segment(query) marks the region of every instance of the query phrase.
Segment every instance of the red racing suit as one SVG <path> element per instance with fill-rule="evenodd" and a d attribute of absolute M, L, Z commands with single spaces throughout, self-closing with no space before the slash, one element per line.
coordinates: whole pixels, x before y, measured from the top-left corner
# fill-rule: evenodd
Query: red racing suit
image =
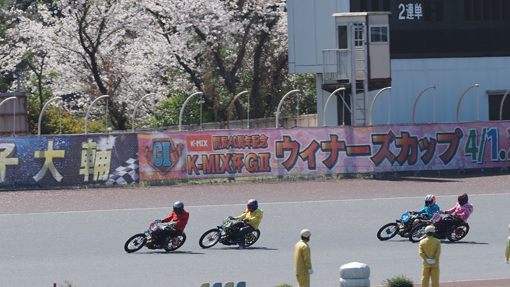
<path fill-rule="evenodd" d="M 181 212 L 182 213 L 178 215 L 174 212 L 169 216 L 163 219 L 162 218 L 162 222 L 168 222 L 172 221 L 177 224 L 174 228 L 181 231 L 184 231 L 185 227 L 187 224 L 189 217 L 189 211 L 188 213 L 185 209 Z"/>

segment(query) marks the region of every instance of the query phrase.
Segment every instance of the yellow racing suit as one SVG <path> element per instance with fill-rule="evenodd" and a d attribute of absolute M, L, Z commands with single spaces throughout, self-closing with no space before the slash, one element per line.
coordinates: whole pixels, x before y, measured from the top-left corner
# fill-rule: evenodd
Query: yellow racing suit
<path fill-rule="evenodd" d="M 234 218 L 237 220 L 241 220 L 247 218 L 250 220 L 246 223 L 252 226 L 255 230 L 259 228 L 258 227 L 260 223 L 263 216 L 263 212 L 261 209 L 257 209 L 253 211 L 250 212 L 247 208 L 244 213 L 241 215 Z"/>

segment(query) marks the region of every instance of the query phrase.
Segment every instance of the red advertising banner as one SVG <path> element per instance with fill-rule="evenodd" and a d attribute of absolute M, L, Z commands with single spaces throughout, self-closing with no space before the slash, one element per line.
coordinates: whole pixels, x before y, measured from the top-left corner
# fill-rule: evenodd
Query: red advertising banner
<path fill-rule="evenodd" d="M 510 146 L 510 122 L 478 122 L 468 123 L 376 126 L 368 127 L 344 127 L 214 131 L 154 134 L 139 134 L 138 142 L 139 146 L 140 180 L 177 179 L 194 179 L 218 177 L 298 175 L 307 174 L 329 174 L 385 172 L 506 167 L 510 166 L 509 158 Z"/>

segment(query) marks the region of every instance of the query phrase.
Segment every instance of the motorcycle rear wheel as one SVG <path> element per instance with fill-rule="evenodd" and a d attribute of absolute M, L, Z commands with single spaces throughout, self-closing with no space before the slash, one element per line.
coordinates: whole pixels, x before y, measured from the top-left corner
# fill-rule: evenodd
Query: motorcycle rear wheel
<path fill-rule="evenodd" d="M 142 232 L 138 234 L 134 235 L 125 242 L 124 248 L 127 253 L 130 253 L 135 252 L 139 250 L 144 247 L 147 240 L 146 236 Z"/>
<path fill-rule="evenodd" d="M 260 230 L 257 229 L 252 232 L 245 235 L 245 247 L 248 247 L 252 245 L 259 239 L 260 235 Z"/>
<path fill-rule="evenodd" d="M 388 240 L 394 237 L 398 234 L 399 230 L 400 229 L 398 224 L 396 223 L 389 223 L 380 228 L 380 229 L 377 234 L 377 238 L 382 241 L 387 240 Z"/>
<path fill-rule="evenodd" d="M 176 237 L 180 238 L 179 239 L 179 244 L 177 246 L 170 248 L 163 248 L 167 251 L 174 251 L 181 247 L 185 242 L 186 240 L 186 234 L 184 233 L 181 235 Z"/>
<path fill-rule="evenodd" d="M 422 224 L 418 225 L 412 229 L 409 235 L 409 240 L 413 242 L 418 242 L 426 237 L 425 228 L 425 227 L 429 226 L 426 224 Z"/>
<path fill-rule="evenodd" d="M 455 231 L 455 229 L 450 236 L 447 236 L 448 240 L 452 242 L 454 242 L 458 241 L 462 239 L 468 234 L 469 230 L 469 225 L 460 225 L 462 226 L 458 226 L 456 229 L 462 228 L 463 230 L 458 236 Z"/>
<path fill-rule="evenodd" d="M 205 232 L 201 237 L 199 241 L 199 245 L 203 248 L 209 248 L 217 244 L 221 236 L 221 232 L 219 229 L 215 228 L 216 229 L 211 229 Z"/>

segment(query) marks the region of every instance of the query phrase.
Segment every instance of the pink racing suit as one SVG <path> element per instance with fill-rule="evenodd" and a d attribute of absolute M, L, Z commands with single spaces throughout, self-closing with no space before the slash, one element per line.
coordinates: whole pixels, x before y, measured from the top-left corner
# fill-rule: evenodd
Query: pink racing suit
<path fill-rule="evenodd" d="M 473 207 L 469 202 L 461 206 L 458 202 L 453 208 L 444 211 L 445 213 L 450 214 L 455 213 L 456 215 L 455 217 L 464 221 L 465 222 L 467 222 L 467 220 L 472 212 L 473 212 Z"/>

